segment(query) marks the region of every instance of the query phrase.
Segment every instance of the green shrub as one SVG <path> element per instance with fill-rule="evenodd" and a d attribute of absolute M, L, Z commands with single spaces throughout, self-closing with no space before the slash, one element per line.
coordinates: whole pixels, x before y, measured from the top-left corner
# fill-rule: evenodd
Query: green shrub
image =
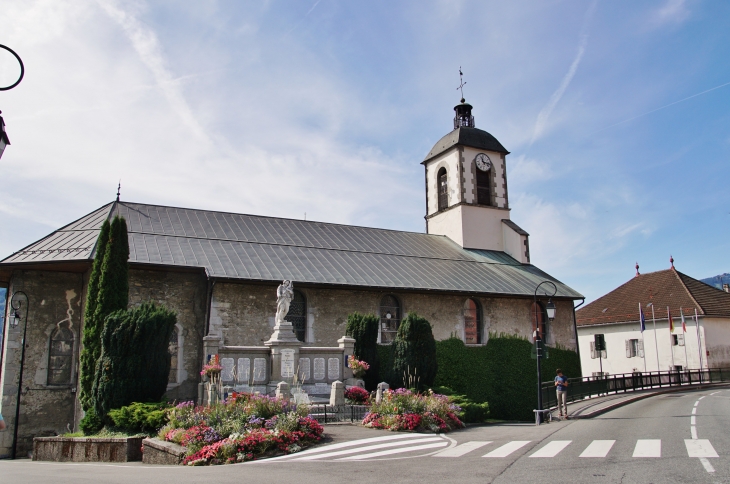
<path fill-rule="evenodd" d="M 86 411 L 85 415 L 78 425 L 80 429 L 84 435 L 92 435 L 98 433 L 103 427 L 103 422 L 98 416 L 92 406 Z"/>
<path fill-rule="evenodd" d="M 393 346 L 392 385 L 398 388 L 406 387 L 420 389 L 432 386 L 437 373 L 438 365 L 436 351 L 436 346 L 430 322 L 414 313 L 410 313 L 400 324 Z"/>
<path fill-rule="evenodd" d="M 166 390 L 170 368 L 169 340 L 176 322 L 175 313 L 152 302 L 147 302 L 137 308 L 115 312 L 106 318 L 102 336 L 102 354 L 97 364 L 92 394 L 92 398 L 95 411 L 104 422 L 111 422 L 107 417 L 110 410 L 120 408 L 135 402 L 159 402 Z"/>
<path fill-rule="evenodd" d="M 355 357 L 368 363 L 370 367 L 366 372 L 364 378 L 366 388 L 371 391 L 375 390 L 379 382 L 380 370 L 377 339 L 378 339 L 378 332 L 379 318 L 372 314 L 363 315 L 356 312 L 348 316 L 346 334 L 356 339 L 354 351 Z"/>
<path fill-rule="evenodd" d="M 487 402 L 479 403 L 473 401 L 464 395 L 457 395 L 451 388 L 443 386 L 437 386 L 431 389 L 435 393 L 448 396 L 449 401 L 459 406 L 462 410 L 459 416 L 464 423 L 484 423 L 489 417 L 489 406 Z"/>
<path fill-rule="evenodd" d="M 136 433 L 146 433 L 150 435 L 154 434 L 167 423 L 169 405 L 166 403 L 143 403 L 135 402 L 128 406 L 117 409 L 110 410 L 108 414 L 115 427 L 131 434 Z"/>
<path fill-rule="evenodd" d="M 391 344 L 385 345 L 380 344 L 377 346 L 378 358 L 380 365 L 378 376 L 378 383 L 383 382 L 390 383 L 392 379 L 391 376 L 393 364 L 393 348 Z"/>

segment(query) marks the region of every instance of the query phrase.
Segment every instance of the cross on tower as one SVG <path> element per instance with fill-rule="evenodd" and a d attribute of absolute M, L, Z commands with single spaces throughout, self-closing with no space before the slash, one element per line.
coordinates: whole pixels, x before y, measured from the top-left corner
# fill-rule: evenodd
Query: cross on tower
<path fill-rule="evenodd" d="M 461 97 L 462 95 L 461 102 L 464 103 L 465 101 L 465 99 L 463 93 L 463 86 L 467 83 L 463 81 L 463 73 L 460 66 L 459 70 L 460 80 L 460 86 L 456 89 L 461 91 Z"/>

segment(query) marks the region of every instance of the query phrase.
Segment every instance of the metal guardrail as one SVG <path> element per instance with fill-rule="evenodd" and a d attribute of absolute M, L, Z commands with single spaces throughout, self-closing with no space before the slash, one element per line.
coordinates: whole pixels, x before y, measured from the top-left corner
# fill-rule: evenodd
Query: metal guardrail
<path fill-rule="evenodd" d="M 369 407 L 362 405 L 344 405 L 334 406 L 327 404 L 312 404 L 310 407 L 310 416 L 323 424 L 339 422 L 361 422 L 369 411 Z"/>
<path fill-rule="evenodd" d="M 633 373 L 568 379 L 567 401 L 575 401 L 597 396 L 621 393 L 646 389 L 680 386 L 689 386 L 709 383 L 730 382 L 730 368 L 712 368 L 714 369 L 653 372 L 637 372 Z M 557 397 L 554 381 L 542 382 L 541 388 L 544 408 L 557 407 Z"/>

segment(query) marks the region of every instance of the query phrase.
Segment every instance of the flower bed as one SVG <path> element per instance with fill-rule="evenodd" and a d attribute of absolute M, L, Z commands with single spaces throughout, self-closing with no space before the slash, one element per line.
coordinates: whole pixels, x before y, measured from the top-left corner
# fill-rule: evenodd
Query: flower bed
<path fill-rule="evenodd" d="M 370 397 L 369 392 L 363 388 L 353 386 L 345 390 L 344 395 L 348 403 L 358 405 L 367 404 Z"/>
<path fill-rule="evenodd" d="M 189 465 L 206 465 L 242 462 L 266 455 L 295 452 L 321 439 L 323 428 L 317 421 L 308 416 L 308 407 L 303 405 L 298 406 L 283 399 L 247 394 L 236 394 L 225 402 L 207 407 L 195 407 L 192 402 L 181 403 L 170 411 L 170 422 L 158 432 L 161 439 L 181 445 L 186 448 L 187 454 L 182 463 Z"/>
<path fill-rule="evenodd" d="M 465 427 L 457 415 L 461 410 L 458 406 L 451 403 L 447 396 L 436 394 L 431 391 L 425 394 L 415 393 L 406 389 L 399 389 L 394 391 L 388 390 L 384 393 L 381 403 L 373 403 L 369 412 L 365 417 L 362 423 L 366 427 L 399 431 L 426 431 L 440 433 Z"/>

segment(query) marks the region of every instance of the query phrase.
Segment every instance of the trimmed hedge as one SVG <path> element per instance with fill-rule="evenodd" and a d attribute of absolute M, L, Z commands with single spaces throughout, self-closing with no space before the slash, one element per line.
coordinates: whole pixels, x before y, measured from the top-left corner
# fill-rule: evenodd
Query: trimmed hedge
<path fill-rule="evenodd" d="M 404 387 L 409 388 L 424 389 L 432 386 L 438 370 L 438 362 L 436 356 L 436 345 L 431 325 L 426 319 L 412 312 L 403 319 L 398 329 L 395 340 L 392 345 L 393 359 L 391 381 L 392 385 L 396 388 Z"/>
<path fill-rule="evenodd" d="M 168 416 L 167 409 L 171 406 L 165 402 L 157 403 L 143 403 L 135 402 L 130 405 L 109 411 L 108 415 L 115 427 L 126 432 L 131 434 L 138 433 L 146 433 L 149 435 L 153 435 L 168 422 Z"/>
<path fill-rule="evenodd" d="M 446 386 L 476 402 L 489 402 L 490 418 L 529 421 L 534 419 L 533 409 L 536 408 L 537 386 L 536 361 L 531 358 L 532 344 L 526 340 L 518 337 L 492 335 L 486 346 L 476 347 L 466 347 L 461 340 L 453 338 L 437 342 L 437 355 L 439 370 L 434 384 Z M 569 350 L 549 348 L 550 358 L 541 360 L 543 381 L 549 381 L 554 377 L 556 368 L 561 368 L 566 376 L 580 376 L 580 365 L 577 353 Z"/>
<path fill-rule="evenodd" d="M 354 350 L 355 357 L 366 362 L 370 365 L 370 369 L 366 371 L 365 375 L 363 379 L 366 387 L 370 391 L 375 390 L 378 383 L 378 378 L 380 371 L 377 346 L 379 318 L 372 314 L 361 314 L 357 312 L 348 315 L 346 333 L 347 335 L 352 337 L 356 340 Z"/>

